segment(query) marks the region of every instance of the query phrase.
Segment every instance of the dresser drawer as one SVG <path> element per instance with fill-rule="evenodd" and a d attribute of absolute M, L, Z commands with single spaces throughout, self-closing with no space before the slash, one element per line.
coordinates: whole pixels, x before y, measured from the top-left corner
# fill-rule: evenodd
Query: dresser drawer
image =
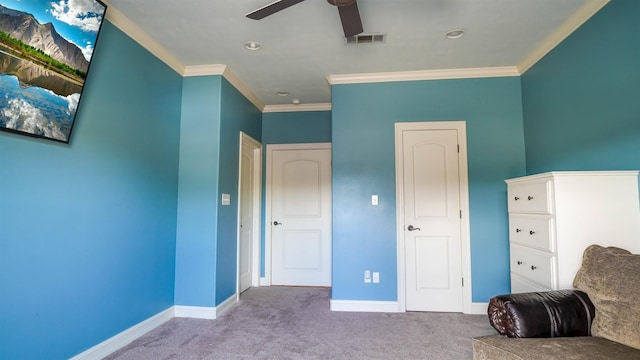
<path fill-rule="evenodd" d="M 543 181 L 539 181 L 523 183 L 516 183 L 508 185 L 508 212 L 528 213 L 551 214 L 552 212 L 550 197 L 551 187 L 551 180 L 545 180 Z"/>
<path fill-rule="evenodd" d="M 510 263 L 511 272 L 525 279 L 538 284 L 545 288 L 554 289 L 556 284 L 555 275 L 555 258 L 553 254 L 548 253 L 520 246 L 515 244 L 511 244 L 511 265 Z"/>
<path fill-rule="evenodd" d="M 552 216 L 538 215 L 509 214 L 509 233 L 510 241 L 524 245 L 538 248 L 545 251 L 554 252 L 555 250 L 553 220 Z"/>
<path fill-rule="evenodd" d="M 511 292 L 514 293 L 537 292 L 553 290 L 550 288 L 546 288 L 531 282 L 530 282 L 516 274 L 512 273 L 511 276 Z"/>

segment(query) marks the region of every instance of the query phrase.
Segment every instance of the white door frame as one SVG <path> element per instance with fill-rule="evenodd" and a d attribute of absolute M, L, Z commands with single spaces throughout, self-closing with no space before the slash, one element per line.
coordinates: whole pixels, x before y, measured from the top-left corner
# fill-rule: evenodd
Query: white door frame
<path fill-rule="evenodd" d="M 271 271 L 272 247 L 271 214 L 272 192 L 271 194 L 272 178 L 272 172 L 273 152 L 280 150 L 299 150 L 322 149 L 332 149 L 332 143 L 293 143 L 289 144 L 266 144 L 266 160 L 265 213 L 265 253 L 264 264 L 265 271 L 264 278 L 260 278 L 260 285 L 265 286 L 269 286 L 272 284 Z"/>
<path fill-rule="evenodd" d="M 467 162 L 466 121 L 444 121 L 442 122 L 411 122 L 395 123 L 395 146 L 396 168 L 396 224 L 397 236 L 398 309 L 401 313 L 406 311 L 406 277 L 404 215 L 404 178 L 403 163 L 404 159 L 403 152 L 403 131 L 418 130 L 457 130 L 459 137 L 459 170 L 460 192 L 460 205 L 462 213 L 461 229 L 462 274 L 464 279 L 463 294 L 463 311 L 466 315 L 472 312 L 472 302 L 470 240 L 468 172 Z"/>
<path fill-rule="evenodd" d="M 262 144 L 245 133 L 241 131 L 239 145 L 238 205 L 237 222 L 237 265 L 236 288 L 236 296 L 238 301 L 240 294 L 240 251 L 241 231 L 240 226 L 241 218 L 240 195 L 242 180 L 242 169 L 241 165 L 242 157 L 243 145 L 247 144 L 253 147 L 253 173 L 254 177 L 252 211 L 253 222 L 252 227 L 252 258 L 251 262 L 252 270 L 252 286 L 255 287 L 259 286 L 260 272 L 260 244 L 262 230 L 261 227 L 261 210 L 262 188 Z"/>

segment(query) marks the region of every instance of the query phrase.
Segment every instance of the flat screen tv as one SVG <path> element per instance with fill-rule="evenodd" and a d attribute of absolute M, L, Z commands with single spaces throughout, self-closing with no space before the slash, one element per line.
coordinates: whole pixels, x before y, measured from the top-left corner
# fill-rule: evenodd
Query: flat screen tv
<path fill-rule="evenodd" d="M 97 0 L 0 0 L 0 130 L 53 140 L 65 143 L 69 142 L 84 85 L 89 69 L 93 52 L 103 21 L 107 5 Z"/>

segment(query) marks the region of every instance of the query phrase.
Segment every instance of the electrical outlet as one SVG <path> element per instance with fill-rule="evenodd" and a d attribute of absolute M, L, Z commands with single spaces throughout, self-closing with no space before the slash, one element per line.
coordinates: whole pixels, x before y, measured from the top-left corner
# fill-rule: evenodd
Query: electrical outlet
<path fill-rule="evenodd" d="M 380 281 L 380 276 L 379 272 L 374 272 L 372 273 L 373 275 L 373 283 L 379 283 Z"/>
<path fill-rule="evenodd" d="M 364 273 L 364 282 L 367 283 L 371 283 L 371 271 L 369 270 L 365 270 Z"/>
<path fill-rule="evenodd" d="M 371 205 L 376 206 L 378 205 L 378 195 L 372 195 L 371 200 Z"/>

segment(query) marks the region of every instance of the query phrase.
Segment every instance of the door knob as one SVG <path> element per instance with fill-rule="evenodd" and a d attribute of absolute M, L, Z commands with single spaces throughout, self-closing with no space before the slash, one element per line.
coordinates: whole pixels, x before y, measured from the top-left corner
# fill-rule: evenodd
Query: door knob
<path fill-rule="evenodd" d="M 413 225 L 409 225 L 407 228 L 408 231 L 415 231 L 415 230 L 419 231 L 422 230 L 418 227 L 413 227 Z"/>
<path fill-rule="evenodd" d="M 275 226 L 281 225 L 283 224 L 277 221 L 274 221 L 273 224 Z"/>

